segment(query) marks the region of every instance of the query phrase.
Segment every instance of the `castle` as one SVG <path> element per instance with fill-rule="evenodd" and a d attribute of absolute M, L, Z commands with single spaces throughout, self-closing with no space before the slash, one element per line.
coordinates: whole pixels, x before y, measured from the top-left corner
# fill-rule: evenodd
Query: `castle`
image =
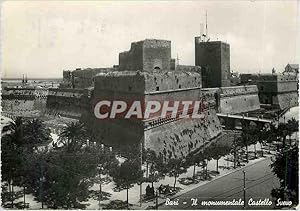
<path fill-rule="evenodd" d="M 204 48 L 200 51 L 201 43 L 196 42 L 196 62 L 197 66 L 176 65 L 171 56 L 171 42 L 166 40 L 147 39 L 142 41 L 132 43 L 129 51 L 119 53 L 119 64 L 112 68 L 96 69 L 80 69 L 64 72 L 63 87 L 62 92 L 69 86 L 68 92 L 77 92 L 81 89 L 87 91 L 85 96 L 83 95 L 67 106 L 63 106 L 66 102 L 57 98 L 58 94 L 50 93 L 47 104 L 50 109 L 61 103 L 61 110 L 68 115 L 80 115 L 80 119 L 88 125 L 96 141 L 115 147 L 128 144 L 138 145 L 142 143 L 144 148 L 153 150 L 167 159 L 183 157 L 220 135 L 222 128 L 216 113 L 221 112 L 245 112 L 260 109 L 257 86 L 223 87 L 229 85 L 230 62 L 229 50 L 224 50 L 224 43 L 203 43 Z M 169 116 L 162 118 L 158 116 L 146 120 L 136 119 L 110 119 L 100 120 L 95 117 L 93 110 L 95 105 L 101 99 L 117 100 L 121 99 L 127 101 L 138 99 L 146 103 L 153 100 L 166 101 L 172 100 L 205 99 L 206 106 L 204 112 L 205 119 L 182 119 Z M 86 99 L 85 109 L 80 112 L 73 112 L 72 105 L 76 110 L 81 99 Z M 212 72 L 208 78 L 202 72 L 205 65 L 209 65 Z M 222 51 L 222 56 L 214 62 L 213 57 Z M 210 56 L 202 57 L 213 50 Z M 207 84 L 206 88 L 202 88 L 203 84 Z M 204 64 L 205 59 L 210 61 Z M 216 77 L 212 78 L 213 73 Z"/>
<path fill-rule="evenodd" d="M 89 129 L 93 140 L 116 148 L 125 145 L 135 145 L 142 144 L 145 149 L 151 149 L 166 159 L 183 157 L 207 144 L 221 134 L 222 128 L 216 113 L 234 114 L 255 111 L 260 109 L 260 103 L 272 103 L 280 106 L 291 97 L 289 107 L 298 105 L 294 98 L 298 97 L 294 79 L 285 77 L 290 85 L 284 85 L 276 82 L 277 88 L 268 91 L 263 82 L 255 83 L 239 86 L 230 86 L 230 48 L 229 44 L 217 41 L 203 41 L 196 36 L 195 41 L 195 66 L 176 65 L 175 59 L 171 59 L 171 41 L 150 39 L 132 43 L 129 50 L 119 54 L 119 64 L 109 68 L 94 68 L 67 70 L 63 72 L 63 80 L 59 88 L 47 90 L 46 107 L 47 112 L 77 119 L 85 123 Z M 100 99 L 132 101 L 137 99 L 145 103 L 155 100 L 161 101 L 184 100 L 204 100 L 205 108 L 202 112 L 205 118 L 197 119 L 187 118 L 183 119 L 174 117 L 168 115 L 164 117 L 157 116 L 147 119 L 97 119 L 94 114 L 95 105 Z M 275 93 L 283 97 L 276 98 L 268 94 Z M 282 81 L 281 76 L 277 76 L 276 81 Z M 260 76 L 257 81 L 265 81 Z"/>

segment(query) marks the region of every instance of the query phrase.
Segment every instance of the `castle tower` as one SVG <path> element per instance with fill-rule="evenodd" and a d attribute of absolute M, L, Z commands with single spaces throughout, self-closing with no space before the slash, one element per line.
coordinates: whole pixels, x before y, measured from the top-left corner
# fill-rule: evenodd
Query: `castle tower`
<path fill-rule="evenodd" d="M 170 69 L 171 59 L 171 42 L 166 40 L 147 39 L 145 40 L 131 43 L 131 47 L 129 51 L 126 51 L 119 54 L 119 70 L 132 70 L 130 71 L 143 70 L 148 71 L 155 70 Z"/>
<path fill-rule="evenodd" d="M 226 43 L 219 41 L 201 41 L 201 37 L 195 37 L 195 66 L 201 66 L 202 72 L 202 87 L 223 87 L 230 86 L 230 45 Z"/>

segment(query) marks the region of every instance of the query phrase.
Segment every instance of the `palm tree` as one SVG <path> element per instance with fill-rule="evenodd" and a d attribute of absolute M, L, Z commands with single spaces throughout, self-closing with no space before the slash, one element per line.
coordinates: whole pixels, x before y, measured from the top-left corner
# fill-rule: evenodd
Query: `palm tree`
<path fill-rule="evenodd" d="M 21 117 L 17 117 L 14 122 L 11 123 L 8 128 L 9 132 L 4 135 L 1 140 L 1 157 L 2 163 L 1 167 L 2 173 L 2 180 L 7 181 L 8 185 L 9 194 L 9 198 L 11 202 L 11 206 L 13 209 L 15 196 L 13 189 L 13 185 L 19 182 L 21 174 L 22 163 L 22 159 L 21 155 L 22 151 L 22 146 L 24 143 L 24 122 Z"/>
<path fill-rule="evenodd" d="M 86 140 L 86 130 L 83 124 L 76 122 L 77 123 L 71 122 L 73 123 L 68 124 L 64 129 L 59 135 L 58 143 L 60 144 L 60 143 L 64 145 L 70 151 L 77 149 L 79 146 L 79 148 L 83 145 Z"/>
<path fill-rule="evenodd" d="M 25 141 L 24 145 L 27 147 L 25 148 L 31 152 L 34 150 L 36 150 L 38 146 L 43 145 L 46 143 L 52 142 L 51 141 L 50 129 L 45 127 L 45 126 L 41 120 L 39 119 L 34 119 L 26 122 L 25 127 L 25 133 L 24 137 Z"/>
<path fill-rule="evenodd" d="M 26 155 L 33 152 L 37 145 L 50 141 L 50 130 L 46 129 L 40 120 L 37 119 L 29 121 L 24 121 L 21 117 L 17 117 L 14 122 L 10 123 L 9 130 L 10 132 L 2 137 L 2 176 L 3 180 L 8 182 L 11 198 L 11 203 L 13 207 L 14 196 L 13 189 L 13 184 L 21 186 L 25 189 L 26 180 L 28 180 L 26 172 L 27 172 L 27 164 Z"/>

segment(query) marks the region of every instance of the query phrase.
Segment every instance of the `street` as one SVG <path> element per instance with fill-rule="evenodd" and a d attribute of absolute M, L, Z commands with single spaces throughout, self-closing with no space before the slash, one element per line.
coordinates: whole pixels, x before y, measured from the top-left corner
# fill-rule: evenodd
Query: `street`
<path fill-rule="evenodd" d="M 279 181 L 276 176 L 272 172 L 270 166 L 272 162 L 270 158 L 268 158 L 252 165 L 220 178 L 213 181 L 170 200 L 158 208 L 161 209 L 231 209 L 243 209 L 243 204 L 237 202 L 244 201 L 243 182 L 243 170 L 245 170 L 246 182 L 245 181 L 246 189 L 246 209 L 272 209 L 274 205 L 274 201 L 270 206 L 270 201 L 272 201 L 271 194 L 271 190 L 274 188 L 279 187 Z M 258 202 L 259 200 L 264 201 L 257 205 L 253 205 L 254 201 Z M 215 203 L 226 203 L 230 205 L 215 205 Z M 168 204 L 178 204 L 179 205 L 165 205 Z M 214 205 L 209 205 L 209 203 L 214 203 Z M 247 204 L 252 201 L 251 205 Z"/>

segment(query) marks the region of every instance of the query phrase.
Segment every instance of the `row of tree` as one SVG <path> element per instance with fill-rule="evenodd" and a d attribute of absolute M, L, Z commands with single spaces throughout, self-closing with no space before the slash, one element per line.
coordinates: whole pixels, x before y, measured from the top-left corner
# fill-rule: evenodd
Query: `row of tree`
<path fill-rule="evenodd" d="M 281 122 L 277 127 L 273 126 L 260 128 L 254 126 L 244 127 L 241 136 L 230 145 L 213 143 L 191 154 L 183 159 L 170 159 L 167 163 L 162 156 L 157 156 L 152 150 L 142 150 L 138 147 L 127 149 L 127 159 L 121 165 L 116 158 L 116 154 L 101 145 L 87 142 L 91 137 L 82 124 L 78 123 L 70 123 L 61 133 L 57 142 L 52 144 L 51 151 L 48 146 L 51 141 L 50 130 L 46 128 L 42 121 L 37 119 L 25 121 L 18 117 L 10 127 L 11 132 L 2 137 L 1 151 L 2 165 L 2 181 L 7 185 L 3 188 L 2 201 L 5 207 L 16 207 L 14 200 L 21 195 L 14 193 L 14 186 L 23 187 L 23 193 L 30 193 L 34 195 L 36 200 L 50 208 L 62 209 L 83 208 L 87 206 L 86 202 L 90 197 L 90 188 L 94 183 L 94 177 L 99 176 L 99 182 L 101 188 L 101 174 L 107 174 L 111 176 L 119 188 L 125 188 L 127 193 L 127 206 L 129 188 L 136 183 L 148 182 L 153 183 L 166 176 L 174 177 L 174 190 L 179 175 L 186 172 L 188 167 L 194 166 L 193 179 L 195 180 L 197 166 L 202 166 L 204 175 L 207 179 L 208 171 L 208 162 L 212 159 L 216 160 L 216 171 L 218 171 L 218 162 L 221 157 L 230 153 L 234 154 L 234 168 L 238 159 L 238 152 L 241 148 L 245 148 L 247 163 L 248 161 L 248 146 L 258 142 L 262 145 L 282 140 L 282 150 L 286 148 L 286 137 L 298 130 L 298 122 L 294 120 L 289 121 L 285 124 Z M 140 166 L 146 163 L 146 178 Z M 27 204 L 24 197 L 23 207 Z M 103 197 L 99 191 L 99 200 Z"/>
<path fill-rule="evenodd" d="M 58 209 L 85 208 L 87 204 L 83 202 L 88 200 L 90 196 L 89 188 L 94 184 L 93 180 L 98 173 L 100 165 L 104 175 L 106 169 L 113 169 L 113 166 L 118 166 L 118 162 L 113 152 L 98 145 L 87 145 L 87 138 L 88 136 L 83 125 L 79 123 L 70 123 L 59 136 L 58 142 L 52 144 L 51 150 L 49 144 L 52 141 L 49 129 L 46 128 L 42 121 L 37 119 L 26 121 L 18 117 L 11 126 L 9 133 L 2 137 L 2 151 L 1 155 L 2 161 L 2 183 L 7 185 L 2 189 L 8 191 L 2 195 L 2 204 L 6 207 L 22 207 L 26 206 L 25 195 L 23 204 L 15 203 L 13 201 L 21 195 L 14 193 L 14 186 L 23 187 L 23 194 L 28 193 L 34 194 L 35 200 L 42 203 L 42 209 L 45 205 L 49 208 Z"/>

